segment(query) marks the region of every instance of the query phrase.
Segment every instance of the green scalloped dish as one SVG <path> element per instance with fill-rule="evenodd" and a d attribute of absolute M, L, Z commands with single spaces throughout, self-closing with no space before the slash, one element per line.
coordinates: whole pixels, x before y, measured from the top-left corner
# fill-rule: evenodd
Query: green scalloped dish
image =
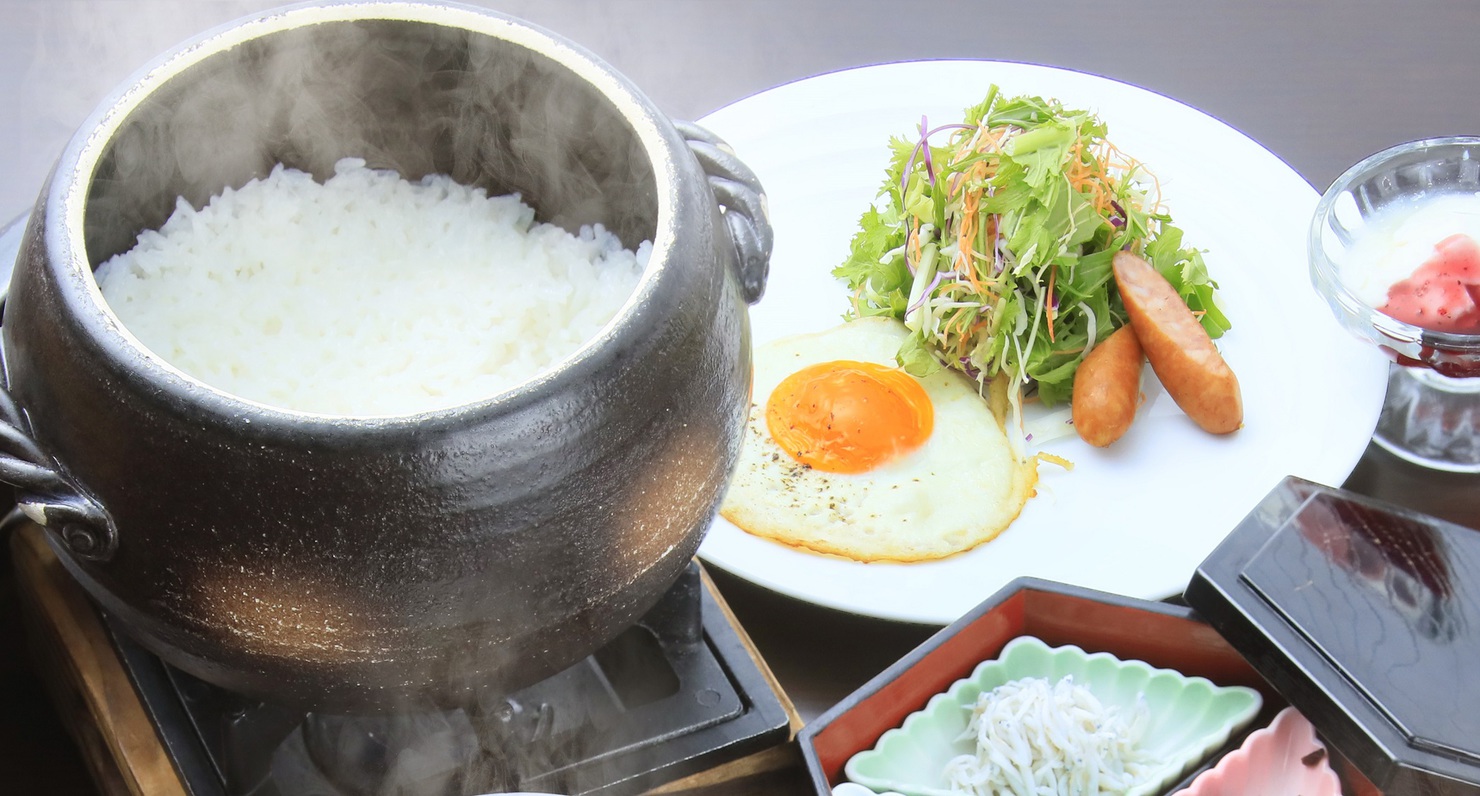
<path fill-rule="evenodd" d="M 969 678 L 956 681 L 946 692 L 932 697 L 925 707 L 907 717 L 900 728 L 885 731 L 873 748 L 854 755 L 844 767 L 848 779 L 878 792 L 894 790 L 907 796 L 953 796 L 943 775 L 947 762 L 958 755 L 975 753 L 975 739 L 963 737 L 978 695 L 1010 681 L 1030 677 L 1046 678 L 1052 683 L 1072 674 L 1075 683 L 1087 687 L 1106 707 L 1117 706 L 1128 712 L 1142 693 L 1151 718 L 1140 746 L 1161 763 L 1149 781 L 1123 796 L 1147 796 L 1161 792 L 1178 781 L 1253 720 L 1263 703 L 1259 692 L 1242 686 L 1218 686 L 1203 678 L 1188 676 L 1133 660 L 1123 661 L 1107 653 L 1088 653 L 1076 646 L 1050 647 L 1036 637 L 1024 636 L 1011 640 L 996 659 L 980 663 Z"/>

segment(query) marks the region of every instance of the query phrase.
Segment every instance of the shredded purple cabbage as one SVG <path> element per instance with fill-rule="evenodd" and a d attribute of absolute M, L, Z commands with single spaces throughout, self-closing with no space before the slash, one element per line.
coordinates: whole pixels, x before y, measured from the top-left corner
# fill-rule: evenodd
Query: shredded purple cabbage
<path fill-rule="evenodd" d="M 919 300 L 907 308 L 907 312 L 912 312 L 924 303 L 939 285 L 947 272 L 938 269 L 936 274 L 928 286 L 924 289 Z"/>
<path fill-rule="evenodd" d="M 933 165 L 931 153 L 931 149 L 928 143 L 929 132 L 928 119 L 925 115 L 922 115 L 920 127 L 922 138 L 921 142 L 919 146 L 923 151 L 927 178 L 932 186 L 935 182 Z"/>
<path fill-rule="evenodd" d="M 922 115 L 920 127 L 921 135 L 914 148 L 901 174 L 900 189 L 901 196 L 906 192 L 909 176 L 912 170 L 916 157 L 923 151 L 928 180 L 934 185 L 934 172 L 928 140 L 931 136 L 944 130 L 957 129 L 974 130 L 975 126 L 959 123 L 946 124 L 933 128 L 928 128 L 928 118 Z"/>

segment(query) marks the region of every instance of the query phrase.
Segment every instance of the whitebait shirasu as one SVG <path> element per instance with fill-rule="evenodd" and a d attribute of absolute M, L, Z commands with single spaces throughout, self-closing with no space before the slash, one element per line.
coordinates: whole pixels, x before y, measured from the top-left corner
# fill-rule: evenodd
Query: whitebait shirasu
<path fill-rule="evenodd" d="M 977 796 L 1095 796 L 1099 794 L 1122 794 L 1150 778 L 1155 762 L 1139 745 L 1150 718 L 1143 696 L 1126 716 L 1117 706 L 1105 707 L 1086 687 L 1075 684 L 1070 676 L 1052 685 L 1044 678 L 1026 678 L 1009 682 L 979 696 L 963 738 L 975 738 L 976 753 L 956 756 L 946 765 L 945 776 L 952 792 Z"/>

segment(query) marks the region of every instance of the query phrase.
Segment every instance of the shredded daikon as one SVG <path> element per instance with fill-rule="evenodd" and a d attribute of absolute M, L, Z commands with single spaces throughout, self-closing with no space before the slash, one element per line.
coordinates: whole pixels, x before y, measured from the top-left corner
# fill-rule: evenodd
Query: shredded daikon
<path fill-rule="evenodd" d="M 952 792 L 977 796 L 1094 796 L 1098 794 L 1122 794 L 1148 779 L 1156 762 L 1139 746 L 1150 716 L 1142 695 L 1126 716 L 1117 706 L 1106 707 L 1086 687 L 1075 684 L 1070 676 L 1051 686 L 1047 678 L 1026 678 L 1009 682 L 979 696 L 963 738 L 975 738 L 976 754 L 959 755 L 947 763 L 944 773 Z"/>

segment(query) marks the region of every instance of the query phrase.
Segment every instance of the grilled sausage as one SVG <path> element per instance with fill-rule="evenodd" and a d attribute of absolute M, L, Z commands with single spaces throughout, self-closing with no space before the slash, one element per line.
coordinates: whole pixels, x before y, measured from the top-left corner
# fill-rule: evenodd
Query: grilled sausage
<path fill-rule="evenodd" d="M 1071 402 L 1073 424 L 1078 435 L 1086 442 L 1097 447 L 1106 447 L 1120 438 L 1131 425 L 1140 401 L 1140 384 L 1144 352 L 1131 326 L 1127 325 L 1118 329 L 1090 351 L 1076 371 Z"/>
<path fill-rule="evenodd" d="M 1142 258 L 1128 252 L 1118 252 L 1113 259 L 1113 271 L 1132 326 L 1152 368 L 1170 396 L 1195 424 L 1210 433 L 1223 434 L 1237 430 L 1243 423 L 1243 408 L 1237 378 L 1186 304 L 1167 280 Z"/>

